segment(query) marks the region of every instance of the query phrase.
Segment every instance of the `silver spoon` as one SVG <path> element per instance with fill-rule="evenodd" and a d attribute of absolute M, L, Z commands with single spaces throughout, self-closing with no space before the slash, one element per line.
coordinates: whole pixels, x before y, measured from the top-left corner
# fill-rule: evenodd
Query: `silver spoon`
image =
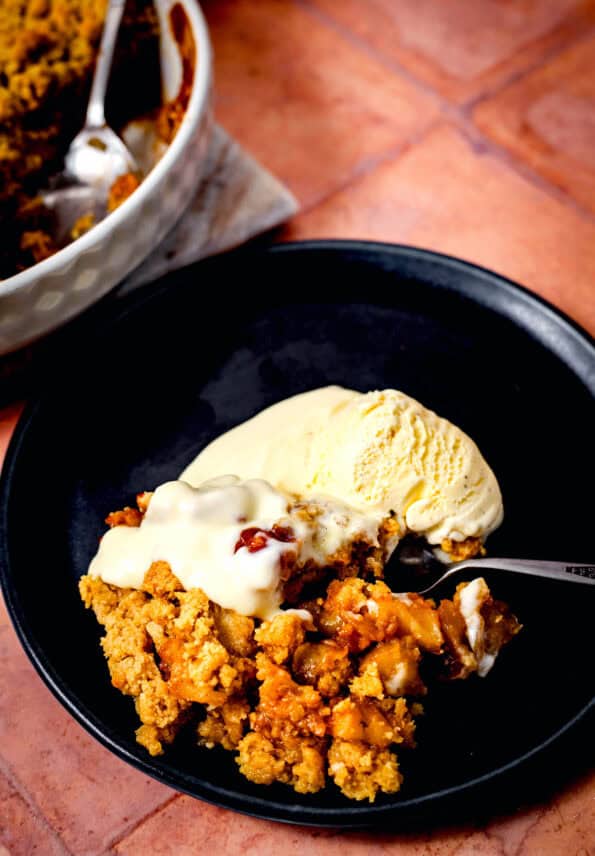
<path fill-rule="evenodd" d="M 67 239 L 74 222 L 82 215 L 92 213 L 95 223 L 107 216 L 107 200 L 110 187 L 118 176 L 128 172 L 138 172 L 138 167 L 132 155 L 123 142 L 112 129 L 107 126 L 105 116 L 105 96 L 116 42 L 126 0 L 109 0 L 94 73 L 84 126 L 71 143 L 65 158 L 65 169 L 58 175 L 53 177 L 47 190 L 40 193 L 45 206 L 54 212 L 56 222 L 54 236 L 59 243 Z"/>
<path fill-rule="evenodd" d="M 415 544 L 404 543 L 402 551 L 397 550 L 396 558 L 400 563 L 415 568 L 416 581 L 425 583 L 431 580 L 430 584 L 416 592 L 422 595 L 427 594 L 448 578 L 464 570 L 499 570 L 569 582 L 595 585 L 595 565 L 565 562 L 501 558 L 482 558 L 459 561 L 445 567 L 429 548 Z M 397 581 L 397 572 L 395 572 L 395 584 Z"/>

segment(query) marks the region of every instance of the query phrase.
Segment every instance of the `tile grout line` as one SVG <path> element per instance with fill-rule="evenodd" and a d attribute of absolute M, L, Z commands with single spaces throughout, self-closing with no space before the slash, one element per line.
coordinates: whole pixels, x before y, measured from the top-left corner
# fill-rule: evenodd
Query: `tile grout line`
<path fill-rule="evenodd" d="M 72 851 L 68 848 L 59 834 L 54 828 L 35 800 L 29 793 L 27 789 L 14 773 L 4 758 L 0 755 L 0 772 L 5 777 L 16 794 L 23 800 L 30 811 L 32 816 L 41 826 L 45 828 L 58 846 L 62 848 L 64 856 L 73 856 Z"/>
<path fill-rule="evenodd" d="M 312 0 L 292 0 L 295 4 L 311 17 L 315 19 L 334 32 L 352 47 L 374 60 L 391 73 L 403 79 L 432 102 L 439 112 L 438 116 L 429 120 L 421 127 L 409 134 L 404 141 L 377 155 L 368 157 L 351 175 L 342 182 L 306 205 L 300 207 L 298 214 L 308 213 L 335 195 L 344 191 L 351 185 L 363 179 L 385 163 L 398 158 L 419 142 L 438 125 L 445 115 L 454 114 L 454 106 L 428 84 L 419 79 L 375 49 L 364 39 L 319 8 Z"/>
<path fill-rule="evenodd" d="M 473 108 L 482 101 L 493 96 L 556 57 L 574 43 L 582 43 L 595 33 L 595 25 L 588 26 L 585 31 L 564 36 L 526 67 L 510 72 L 484 92 L 472 97 L 460 104 L 453 103 L 430 84 L 412 72 L 398 61 L 372 45 L 364 38 L 317 6 L 314 0 L 293 0 L 296 4 L 342 37 L 353 46 L 377 61 L 388 70 L 404 79 L 421 92 L 439 104 L 446 114 L 458 115 L 469 108 Z M 513 55 L 519 54 L 525 46 L 516 50 Z M 539 40 L 534 40 L 529 46 Z"/>
<path fill-rule="evenodd" d="M 456 844 L 453 850 L 449 852 L 449 856 L 464 856 L 464 850 L 468 847 L 470 839 L 478 835 L 482 835 L 485 843 L 489 843 L 489 839 L 484 829 L 476 828 L 469 832 L 469 835 L 462 841 Z M 492 850 L 490 851 L 489 856 L 507 856 L 502 842 L 495 842 L 497 849 L 496 851 Z M 473 853 L 477 852 L 475 845 L 473 845 Z"/>
<path fill-rule="evenodd" d="M 525 67 L 512 72 L 499 83 L 459 105 L 462 114 L 469 114 L 481 103 L 501 93 L 510 86 L 514 86 L 519 81 L 557 58 L 572 46 L 581 44 L 593 36 L 595 32 L 595 25 L 589 27 L 583 32 L 571 34 L 561 38 L 559 42 L 544 50 L 543 54 Z"/>
<path fill-rule="evenodd" d="M 478 155 L 486 154 L 543 193 L 564 205 L 590 223 L 595 223 L 595 215 L 583 207 L 571 196 L 535 172 L 521 160 L 517 159 L 509 150 L 499 145 L 487 136 L 468 118 L 460 114 L 455 116 L 439 116 L 425 125 L 420 131 L 401 143 L 376 156 L 369 158 L 344 181 L 316 199 L 300 208 L 295 217 L 310 213 L 350 187 L 363 180 L 385 164 L 397 160 L 415 147 L 440 126 L 449 127 L 463 135 L 469 144 Z M 280 234 L 287 224 L 282 224 L 276 232 Z"/>
<path fill-rule="evenodd" d="M 508 149 L 487 136 L 473 121 L 472 112 L 477 105 L 500 92 L 561 54 L 572 45 L 583 43 L 595 33 L 595 26 L 588 27 L 585 32 L 568 36 L 552 47 L 533 63 L 523 69 L 512 73 L 489 90 L 461 105 L 453 104 L 436 90 L 395 61 L 373 47 L 364 39 L 320 9 L 309 0 L 294 0 L 294 2 L 358 49 L 380 62 L 386 69 L 403 78 L 439 106 L 441 115 L 400 145 L 374 158 L 371 166 L 358 169 L 346 181 L 318 199 L 300 209 L 300 214 L 309 212 L 332 197 L 368 175 L 388 160 L 397 158 L 422 139 L 442 120 L 454 126 L 463 132 L 476 151 L 482 149 L 540 190 L 568 207 L 590 222 L 595 222 L 595 216 L 568 193 L 543 177 Z"/>
<path fill-rule="evenodd" d="M 109 843 L 100 856 L 112 856 L 115 852 L 114 848 L 137 830 L 147 821 L 167 808 L 183 795 L 175 791 L 172 795 L 157 806 L 150 810 L 142 817 L 133 822 L 127 827 L 119 832 Z"/>
<path fill-rule="evenodd" d="M 371 155 L 363 160 L 346 179 L 306 204 L 301 206 L 295 217 L 308 213 L 325 203 L 336 195 L 343 192 L 353 185 L 364 179 L 386 163 L 397 160 L 403 155 L 425 139 L 428 135 L 443 123 L 443 117 L 438 116 L 427 122 L 419 129 L 401 142 L 375 155 Z M 281 224 L 281 230 L 285 224 Z"/>
<path fill-rule="evenodd" d="M 517 844 L 514 851 L 510 854 L 506 854 L 506 856 L 521 856 L 526 841 L 530 834 L 547 812 L 547 807 L 542 807 L 536 810 L 536 815 L 533 820 L 524 831 L 520 840 Z M 489 840 L 498 842 L 505 846 L 502 838 L 493 831 L 493 823 L 486 826 L 485 830 L 484 830 Z"/>
<path fill-rule="evenodd" d="M 436 90 L 432 86 L 416 76 L 398 62 L 388 57 L 381 51 L 375 48 L 362 37 L 321 9 L 310 0 L 294 0 L 295 4 L 301 7 L 304 11 L 335 32 L 353 47 L 375 60 L 387 70 L 399 76 L 441 107 L 452 108 L 453 106 Z"/>
<path fill-rule="evenodd" d="M 572 195 L 542 176 L 520 157 L 485 134 L 473 121 L 471 117 L 461 115 L 455 126 L 464 134 L 475 151 L 479 154 L 487 154 L 541 191 L 570 209 L 590 223 L 595 223 L 595 214 L 581 205 Z"/>

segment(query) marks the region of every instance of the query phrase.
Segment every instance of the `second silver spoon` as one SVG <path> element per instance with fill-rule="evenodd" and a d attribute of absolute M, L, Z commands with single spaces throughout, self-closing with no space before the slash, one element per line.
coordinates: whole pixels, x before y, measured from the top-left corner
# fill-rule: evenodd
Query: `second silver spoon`
<path fill-rule="evenodd" d="M 65 157 L 65 169 L 52 179 L 50 188 L 40 194 L 46 207 L 54 212 L 56 219 L 56 233 L 54 237 L 60 242 L 66 237 L 78 217 L 91 213 L 96 223 L 106 216 L 109 189 L 118 176 L 130 172 L 137 173 L 138 167 L 134 158 L 118 135 L 107 125 L 105 115 L 105 97 L 117 38 L 126 0 L 109 0 L 84 125 L 71 144 Z"/>

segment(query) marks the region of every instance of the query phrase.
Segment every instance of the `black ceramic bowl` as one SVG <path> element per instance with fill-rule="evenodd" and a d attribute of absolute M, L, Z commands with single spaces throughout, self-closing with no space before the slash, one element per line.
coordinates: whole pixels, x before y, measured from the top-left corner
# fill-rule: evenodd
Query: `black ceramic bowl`
<path fill-rule="evenodd" d="M 463 262 L 412 248 L 352 242 L 321 242 L 238 252 L 187 268 L 109 310 L 98 331 L 80 341 L 78 352 L 53 368 L 43 390 L 28 406 L 13 437 L 3 472 L 0 542 L 4 596 L 22 643 L 41 676 L 66 708 L 96 737 L 118 755 L 163 782 L 201 798 L 258 816 L 310 824 L 351 826 L 436 818 L 454 810 L 496 809 L 515 790 L 529 797 L 544 769 L 554 784 L 562 773 L 554 766 L 585 750 L 568 741 L 593 708 L 592 588 L 494 573 L 486 574 L 496 596 L 508 601 L 525 626 L 486 678 L 435 687 L 428 697 L 415 751 L 400 754 L 405 783 L 399 795 L 380 796 L 374 805 L 351 803 L 331 785 L 317 795 L 302 796 L 283 786 L 257 787 L 240 776 L 231 752 L 200 749 L 184 738 L 159 758 L 151 758 L 134 741 L 135 716 L 132 701 L 112 688 L 99 644 L 99 626 L 78 600 L 77 581 L 96 549 L 106 512 L 129 502 L 135 493 L 176 477 L 207 441 L 275 401 L 311 388 L 336 383 L 363 390 L 395 386 L 464 428 L 477 442 L 499 478 L 505 499 L 506 520 L 489 541 L 490 554 L 592 562 L 595 351 L 587 336 L 548 305 L 501 277 Z M 552 768 L 550 752 L 563 747 Z"/>

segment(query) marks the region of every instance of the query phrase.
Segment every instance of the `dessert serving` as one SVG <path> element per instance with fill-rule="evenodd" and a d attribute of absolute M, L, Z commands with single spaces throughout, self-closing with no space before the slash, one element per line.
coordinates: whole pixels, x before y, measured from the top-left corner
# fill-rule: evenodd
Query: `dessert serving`
<path fill-rule="evenodd" d="M 140 722 L 136 739 L 153 755 L 161 754 L 183 729 L 194 729 L 199 744 L 234 751 L 241 773 L 256 784 L 286 783 L 301 793 L 315 793 L 331 781 L 350 799 L 374 801 L 378 792 L 394 793 L 401 787 L 398 754 L 415 746 L 415 719 L 423 713 L 421 701 L 435 681 L 487 675 L 501 649 L 521 627 L 506 605 L 494 599 L 482 577 L 459 585 L 451 598 L 437 602 L 387 586 L 383 569 L 403 538 L 423 538 L 446 561 L 483 553 L 485 539 L 502 520 L 502 502 L 496 478 L 471 439 L 459 429 L 395 389 L 364 394 L 329 386 L 278 403 L 209 444 L 179 478 L 138 496 L 136 505 L 108 515 L 109 529 L 80 584 L 81 597 L 106 630 L 102 643 L 114 687 L 133 697 Z"/>

